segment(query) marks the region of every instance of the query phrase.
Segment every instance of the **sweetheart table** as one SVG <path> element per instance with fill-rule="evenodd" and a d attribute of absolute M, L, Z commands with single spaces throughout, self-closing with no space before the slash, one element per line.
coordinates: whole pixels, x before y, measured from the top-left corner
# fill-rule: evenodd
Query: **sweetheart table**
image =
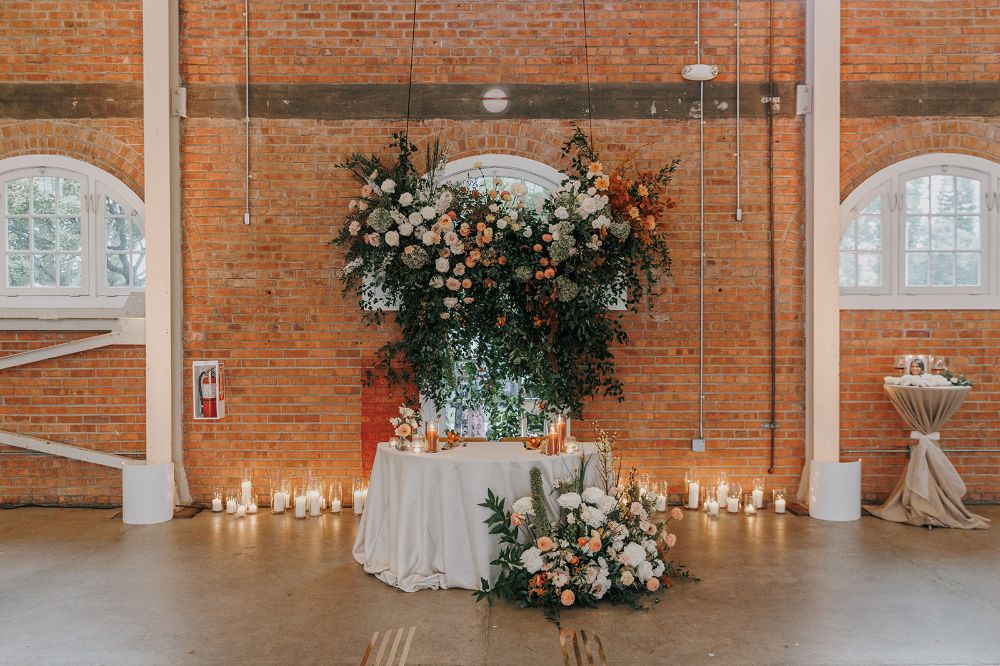
<path fill-rule="evenodd" d="M 386 583 L 408 592 L 424 589 L 449 588 L 480 589 L 482 578 L 494 583 L 499 569 L 490 565 L 500 551 L 498 536 L 490 534 L 484 522 L 490 515 L 488 510 L 477 505 L 484 501 L 488 489 L 507 500 L 507 507 L 517 499 L 530 494 L 529 472 L 534 466 L 541 469 L 544 486 L 550 489 L 554 480 L 578 474 L 580 454 L 547 455 L 525 449 L 521 442 L 468 442 L 466 446 L 432 454 L 398 451 L 385 442 L 378 445 L 365 504 L 353 550 L 354 558 L 370 573 Z M 581 444 L 582 453 L 590 458 L 586 481 L 587 485 L 598 485 L 598 475 L 594 443 Z M 555 516 L 557 507 L 550 494 L 547 498 L 550 514 Z"/>

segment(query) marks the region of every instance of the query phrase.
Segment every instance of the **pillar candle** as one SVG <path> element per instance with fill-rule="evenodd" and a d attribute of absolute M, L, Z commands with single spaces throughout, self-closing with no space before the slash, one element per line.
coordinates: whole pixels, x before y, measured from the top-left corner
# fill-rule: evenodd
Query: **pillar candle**
<path fill-rule="evenodd" d="M 247 513 L 250 514 L 257 514 L 258 512 L 258 505 L 253 500 L 250 505 L 248 505 L 247 509 Z"/>
<path fill-rule="evenodd" d="M 555 455 L 558 451 L 558 433 L 555 426 L 550 426 L 548 433 L 546 452 L 547 455 Z"/>
<path fill-rule="evenodd" d="M 295 497 L 294 506 L 294 514 L 295 518 L 306 518 L 306 509 L 307 499 L 305 495 L 299 495 Z"/>
<path fill-rule="evenodd" d="M 744 507 L 744 511 L 746 515 L 753 515 L 757 513 L 757 509 L 752 501 L 750 502 L 746 502 Z"/>
<path fill-rule="evenodd" d="M 237 508 L 235 514 L 237 518 L 241 518 L 246 516 L 247 511 L 247 507 L 241 503 Z"/>
<path fill-rule="evenodd" d="M 364 499 L 364 492 L 361 490 L 355 490 L 353 493 L 353 512 L 355 515 L 359 515 L 363 513 Z"/>
<path fill-rule="evenodd" d="M 426 450 L 432 453 L 437 451 L 439 437 L 436 422 L 429 422 L 426 427 L 425 432 L 426 446 Z"/>
<path fill-rule="evenodd" d="M 717 502 L 721 505 L 725 504 L 728 496 L 728 483 L 720 483 L 717 489 Z"/>
<path fill-rule="evenodd" d="M 786 509 L 786 501 L 783 497 L 775 501 L 775 513 L 784 514 Z"/>
<path fill-rule="evenodd" d="M 311 516 L 318 516 L 321 514 L 320 501 L 320 496 L 318 491 L 312 490 L 307 493 L 308 506 L 309 512 Z"/>
<path fill-rule="evenodd" d="M 562 448 L 565 443 L 566 439 L 567 423 L 565 417 L 562 415 L 558 415 L 556 423 L 556 427 L 558 446 L 556 453 L 562 450 Z"/>
<path fill-rule="evenodd" d="M 212 512 L 219 512 L 223 511 L 223 507 L 222 498 L 217 497 L 212 500 Z"/>
<path fill-rule="evenodd" d="M 706 503 L 707 505 L 709 514 L 713 516 L 718 516 L 719 512 L 719 504 L 717 499 L 711 499 Z"/>
<path fill-rule="evenodd" d="M 342 510 L 342 504 L 340 498 L 334 498 L 331 503 L 331 513 L 340 513 Z"/>
<path fill-rule="evenodd" d="M 726 503 L 727 508 L 727 512 L 732 513 L 738 513 L 739 509 L 739 500 L 735 497 L 728 497 Z"/>
<path fill-rule="evenodd" d="M 234 498 L 228 498 L 226 504 L 226 513 L 236 513 L 236 502 Z"/>
<path fill-rule="evenodd" d="M 692 509 L 697 509 L 698 505 L 700 489 L 700 484 L 697 482 L 691 482 L 689 485 L 689 493 L 688 497 L 687 508 Z"/>
<path fill-rule="evenodd" d="M 252 484 L 250 480 L 244 480 L 241 484 L 241 503 L 244 505 L 249 505 L 252 499 Z"/>
<path fill-rule="evenodd" d="M 279 492 L 274 493 L 272 503 L 272 511 L 275 513 L 281 513 L 285 510 L 286 506 L 286 500 L 284 492 L 279 491 Z"/>
<path fill-rule="evenodd" d="M 320 499 L 320 509 L 321 511 L 326 509 L 327 502 L 325 496 L 321 496 Z"/>
<path fill-rule="evenodd" d="M 662 493 L 657 496 L 656 507 L 657 512 L 665 512 L 667 509 L 667 496 Z"/>
<path fill-rule="evenodd" d="M 752 493 L 753 501 L 753 506 L 757 509 L 763 508 L 763 489 L 759 488 L 755 488 Z"/>

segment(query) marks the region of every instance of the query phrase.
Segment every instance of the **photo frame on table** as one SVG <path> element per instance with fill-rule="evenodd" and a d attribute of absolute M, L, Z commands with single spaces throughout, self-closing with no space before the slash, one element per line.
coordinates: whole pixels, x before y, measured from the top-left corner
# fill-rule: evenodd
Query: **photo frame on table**
<path fill-rule="evenodd" d="M 904 356 L 903 375 L 913 374 L 920 375 L 925 374 L 931 370 L 931 358 L 929 355 L 909 354 Z M 912 371 L 919 368 L 919 372 Z"/>

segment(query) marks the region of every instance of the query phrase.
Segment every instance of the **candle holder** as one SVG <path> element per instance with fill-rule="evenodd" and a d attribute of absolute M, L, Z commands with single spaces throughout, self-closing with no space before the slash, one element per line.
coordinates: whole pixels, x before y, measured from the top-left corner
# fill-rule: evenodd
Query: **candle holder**
<path fill-rule="evenodd" d="M 213 498 L 211 504 L 211 510 L 216 513 L 224 511 L 223 493 L 221 488 L 215 488 L 213 491 Z"/>
<path fill-rule="evenodd" d="M 565 453 L 570 454 L 577 454 L 580 450 L 580 446 L 578 440 L 572 436 L 568 436 L 565 445 Z"/>
<path fill-rule="evenodd" d="M 701 486 L 696 468 L 690 468 L 685 475 L 684 488 L 687 492 L 685 504 L 685 508 L 696 511 L 699 507 L 699 503 L 701 496 Z"/>
<path fill-rule="evenodd" d="M 417 454 L 421 454 L 426 452 L 426 443 L 425 439 L 423 435 L 417 434 L 412 439 L 411 447 L 412 453 Z"/>
<path fill-rule="evenodd" d="M 247 507 L 250 503 L 253 495 L 252 490 L 252 473 L 250 467 L 244 467 L 240 487 L 240 503 Z"/>
<path fill-rule="evenodd" d="M 339 481 L 332 481 L 330 484 L 330 509 L 332 513 L 341 513 L 342 509 L 342 483 Z"/>
<path fill-rule="evenodd" d="M 667 511 L 667 507 L 669 498 L 669 488 L 667 480 L 660 480 L 655 483 L 656 503 L 656 508 L 657 512 L 663 513 Z"/>
<path fill-rule="evenodd" d="M 231 492 L 227 495 L 226 504 L 226 514 L 235 514 L 237 505 L 237 496 L 235 492 Z"/>
<path fill-rule="evenodd" d="M 720 503 L 718 499 L 720 493 L 718 487 L 709 492 L 704 503 L 705 509 L 709 516 L 713 518 L 718 517 L 720 510 Z"/>
<path fill-rule="evenodd" d="M 753 482 L 752 501 L 754 508 L 759 510 L 764 508 L 764 478 L 755 478 Z"/>
<path fill-rule="evenodd" d="M 251 499 L 251 503 L 247 507 L 247 515 L 254 515 L 258 513 L 259 509 L 259 500 L 256 494 Z"/>
<path fill-rule="evenodd" d="M 717 497 L 717 501 L 721 506 L 725 506 L 729 491 L 729 485 L 727 482 L 727 473 L 721 470 L 718 474 Z"/>
<path fill-rule="evenodd" d="M 566 442 L 567 434 L 567 418 L 562 414 L 557 415 L 555 424 L 558 441 L 557 451 L 562 451 Z"/>
<path fill-rule="evenodd" d="M 357 478 L 352 481 L 352 507 L 354 515 L 362 515 L 367 494 L 367 485 L 364 480 L 365 479 Z"/>
<path fill-rule="evenodd" d="M 321 499 L 322 491 L 322 480 L 311 475 L 310 473 L 306 488 L 307 506 L 308 514 L 312 517 L 317 517 L 321 515 L 322 509 L 322 503 Z"/>
<path fill-rule="evenodd" d="M 726 501 L 726 512 L 732 514 L 739 514 L 740 508 L 742 490 L 740 486 L 734 483 L 729 489 Z"/>
<path fill-rule="evenodd" d="M 306 489 L 304 484 L 296 486 L 293 492 L 293 503 L 292 505 L 294 518 L 300 520 L 308 518 L 308 498 L 306 494 Z"/>
<path fill-rule="evenodd" d="M 436 421 L 431 420 L 426 423 L 425 427 L 426 449 L 428 453 L 436 453 L 438 450 L 438 444 L 439 440 L 437 424 Z"/>
<path fill-rule="evenodd" d="M 785 490 L 781 488 L 773 490 L 773 497 L 774 509 L 776 514 L 784 514 L 786 511 L 786 499 Z"/>
<path fill-rule="evenodd" d="M 558 430 L 554 424 L 549 427 L 547 437 L 546 446 L 544 451 L 545 455 L 556 455 L 559 448 Z"/>
<path fill-rule="evenodd" d="M 271 475 L 271 509 L 273 514 L 282 514 L 288 507 L 288 493 L 285 492 L 280 471 L 274 471 Z"/>
<path fill-rule="evenodd" d="M 743 498 L 743 511 L 745 515 L 756 515 L 757 509 L 754 503 L 753 496 L 752 494 L 746 494 Z"/>

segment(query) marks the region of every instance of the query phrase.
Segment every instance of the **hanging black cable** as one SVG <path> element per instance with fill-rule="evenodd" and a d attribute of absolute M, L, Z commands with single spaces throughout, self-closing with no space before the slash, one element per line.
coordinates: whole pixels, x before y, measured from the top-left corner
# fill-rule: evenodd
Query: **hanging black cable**
<path fill-rule="evenodd" d="M 591 87 L 590 72 L 588 37 L 587 15 L 586 0 L 582 0 L 583 26 L 583 43 L 585 59 L 585 72 L 587 92 L 588 114 L 589 135 L 592 147 L 594 142 L 593 123 L 593 111 Z"/>
<path fill-rule="evenodd" d="M 416 17 L 417 13 L 417 0 L 414 0 L 412 12 L 410 53 L 409 58 L 407 90 L 406 115 L 405 131 L 404 129 L 404 136 L 408 142 L 408 132 L 411 114 L 411 106 L 415 42 Z"/>

